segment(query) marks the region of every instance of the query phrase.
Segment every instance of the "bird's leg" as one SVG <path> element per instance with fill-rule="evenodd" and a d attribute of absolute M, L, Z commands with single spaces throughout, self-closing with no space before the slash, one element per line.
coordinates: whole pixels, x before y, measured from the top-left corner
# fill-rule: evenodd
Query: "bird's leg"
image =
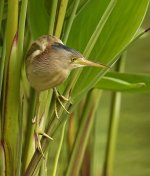
<path fill-rule="evenodd" d="M 60 98 L 64 100 L 65 101 L 70 101 L 70 98 L 67 98 L 61 94 L 60 94 L 59 90 L 58 92 L 56 88 L 55 88 Z"/>
<path fill-rule="evenodd" d="M 40 105 L 39 101 L 39 97 L 40 93 L 38 92 L 37 91 L 36 97 L 36 101 L 35 112 L 35 116 L 33 120 L 32 118 L 32 122 L 35 123 L 35 129 L 34 130 L 35 132 L 36 146 L 44 158 L 44 154 L 41 146 L 39 134 L 39 124 L 40 126 L 39 121 L 40 121 L 39 116 L 39 105 Z"/>
<path fill-rule="evenodd" d="M 41 141 L 40 135 L 41 135 L 51 140 L 53 140 L 53 138 L 52 138 L 45 133 L 40 130 L 40 123 L 39 108 L 39 104 L 40 106 L 39 99 L 39 94 L 40 96 L 39 92 L 37 92 L 36 101 L 36 105 L 35 109 L 36 107 L 35 114 L 34 122 L 35 124 L 35 130 L 36 144 L 38 149 L 44 158 L 45 158 L 44 155 L 41 144 L 40 139 Z"/>
<path fill-rule="evenodd" d="M 56 88 L 53 88 L 54 94 L 55 92 L 56 100 L 57 100 L 56 102 L 55 103 L 55 114 L 57 118 L 59 118 L 57 110 L 57 101 L 60 102 L 59 103 L 64 110 L 69 114 L 71 113 L 65 108 L 65 107 L 60 99 L 60 97 L 64 100 L 68 101 L 69 100 L 65 97 L 61 95 L 60 96 L 60 92 L 59 94 Z"/>

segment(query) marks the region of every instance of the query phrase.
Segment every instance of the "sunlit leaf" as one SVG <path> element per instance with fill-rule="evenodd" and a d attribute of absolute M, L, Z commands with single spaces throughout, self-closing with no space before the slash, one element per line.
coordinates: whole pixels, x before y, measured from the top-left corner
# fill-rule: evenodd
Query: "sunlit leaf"
<path fill-rule="evenodd" d="M 109 90 L 116 91 L 134 92 L 140 92 L 144 93 L 146 92 L 150 92 L 150 76 L 145 74 L 135 74 L 121 73 L 109 72 L 111 73 L 107 73 L 95 86 L 96 88 Z"/>

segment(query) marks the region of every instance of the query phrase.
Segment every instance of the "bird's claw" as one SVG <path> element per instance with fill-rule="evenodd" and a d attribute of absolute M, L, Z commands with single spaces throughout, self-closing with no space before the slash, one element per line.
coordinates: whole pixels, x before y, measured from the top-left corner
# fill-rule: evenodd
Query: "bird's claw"
<path fill-rule="evenodd" d="M 54 92 L 57 99 L 57 100 L 63 109 L 69 114 L 71 113 L 66 109 L 61 100 L 62 99 L 65 101 L 69 101 L 69 99 L 65 97 L 58 92 L 56 88 L 54 88 Z M 59 117 L 57 109 L 57 102 L 55 102 L 55 107 L 54 111 L 55 109 L 55 114 L 58 119 L 59 119 Z M 60 100 L 60 98 L 61 98 L 61 99 Z"/>
<path fill-rule="evenodd" d="M 41 154 L 43 158 L 45 158 L 44 153 L 42 149 L 41 143 L 40 140 L 40 136 L 38 135 L 42 135 L 42 136 L 47 138 L 51 140 L 53 140 L 53 138 L 46 134 L 46 133 L 38 131 L 35 131 L 36 138 L 36 142 L 37 148 Z"/>
<path fill-rule="evenodd" d="M 65 111 L 69 114 L 71 113 L 65 108 L 65 107 L 61 101 L 59 97 L 57 99 L 60 104 Z"/>
<path fill-rule="evenodd" d="M 36 117 L 32 118 L 32 124 L 35 124 L 36 120 Z"/>
<path fill-rule="evenodd" d="M 53 138 L 49 136 L 49 135 L 44 132 L 39 132 L 38 134 L 43 136 L 44 137 L 49 138 L 47 139 L 53 140 Z"/>
<path fill-rule="evenodd" d="M 36 134 L 36 146 L 38 150 L 41 154 L 44 159 L 45 159 L 44 152 L 43 152 L 40 140 L 40 138 L 37 132 Z"/>

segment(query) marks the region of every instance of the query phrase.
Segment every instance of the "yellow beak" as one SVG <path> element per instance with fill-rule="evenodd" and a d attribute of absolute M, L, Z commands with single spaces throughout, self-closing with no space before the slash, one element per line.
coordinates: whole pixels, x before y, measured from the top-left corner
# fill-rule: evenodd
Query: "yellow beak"
<path fill-rule="evenodd" d="M 109 66 L 102 64 L 96 63 L 86 59 L 82 58 L 77 58 L 74 63 L 78 64 L 82 66 L 89 66 L 101 68 L 111 68 Z"/>

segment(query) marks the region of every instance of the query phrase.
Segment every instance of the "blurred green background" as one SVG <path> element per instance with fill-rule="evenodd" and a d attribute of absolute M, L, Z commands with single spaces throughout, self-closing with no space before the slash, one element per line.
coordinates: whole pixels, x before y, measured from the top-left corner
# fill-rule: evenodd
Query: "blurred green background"
<path fill-rule="evenodd" d="M 122 100 L 120 117 L 119 124 L 118 135 L 115 158 L 113 176 L 150 176 L 150 137 L 149 139 L 150 133 L 150 94 L 146 93 L 145 94 L 133 93 L 122 93 Z M 125 72 L 130 73 L 150 73 L 150 34 L 147 34 L 146 36 L 140 39 L 133 44 L 127 51 L 126 64 L 125 68 Z M 97 135 L 98 133 L 96 142 L 100 144 L 101 148 L 97 148 L 96 150 L 99 150 L 99 160 L 93 164 L 98 173 L 100 173 L 103 167 L 102 162 L 105 154 L 105 150 L 109 118 L 108 114 L 111 100 L 111 93 L 108 91 L 104 91 L 102 98 L 100 102 L 100 108 L 97 113 L 97 117 L 95 121 Z M 149 9 L 142 26 L 144 29 L 150 25 L 150 7 Z"/>

